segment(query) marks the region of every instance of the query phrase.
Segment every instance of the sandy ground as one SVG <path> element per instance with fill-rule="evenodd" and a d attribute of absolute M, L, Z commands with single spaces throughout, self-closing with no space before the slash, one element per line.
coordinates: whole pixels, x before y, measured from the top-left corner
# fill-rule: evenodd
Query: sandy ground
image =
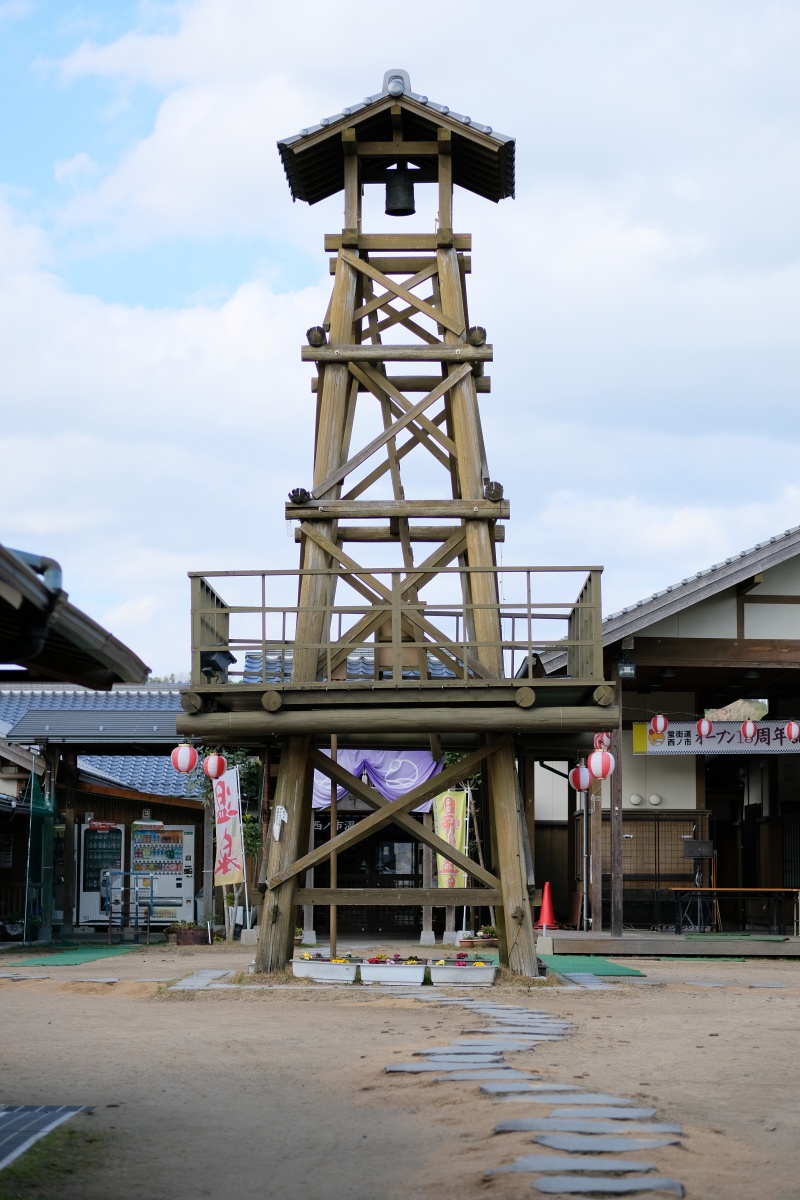
<path fill-rule="evenodd" d="M 430 1077 L 386 1076 L 384 1066 L 482 1023 L 460 1009 L 359 988 L 301 987 L 176 994 L 149 980 L 175 980 L 204 967 L 245 970 L 253 951 L 222 946 L 206 949 L 157 947 L 83 966 L 15 968 L 22 974 L 47 974 L 49 979 L 0 980 L 0 1103 L 95 1104 L 95 1116 L 77 1118 L 101 1132 L 106 1158 L 57 1191 L 60 1200 L 225 1198 L 256 1193 L 285 1200 L 373 1200 L 377 1197 L 517 1197 L 531 1194 L 529 1177 L 517 1175 L 483 1181 L 484 1170 L 535 1150 L 526 1134 L 492 1136 L 494 1123 L 506 1117 L 544 1115 L 536 1105 L 483 1099 L 476 1084 L 435 1084 Z M 711 1200 L 795 1200 L 800 1192 L 797 1169 L 800 964 L 783 962 L 627 962 L 647 972 L 643 980 L 620 980 L 604 991 L 502 986 L 472 995 L 544 1010 L 575 1022 L 572 1037 L 511 1058 L 515 1066 L 534 1068 L 542 1078 L 630 1096 L 659 1108 L 659 1118 L 684 1124 L 684 1146 L 647 1151 L 646 1157 L 686 1184 L 688 1196 Z"/>

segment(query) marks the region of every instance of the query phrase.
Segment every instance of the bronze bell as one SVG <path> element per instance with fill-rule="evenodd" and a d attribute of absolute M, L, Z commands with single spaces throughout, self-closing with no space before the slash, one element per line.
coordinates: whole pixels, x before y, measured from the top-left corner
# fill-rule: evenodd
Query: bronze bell
<path fill-rule="evenodd" d="M 398 162 L 396 169 L 387 172 L 385 211 L 387 215 L 399 217 L 413 215 L 415 211 L 413 176 L 405 162 Z"/>

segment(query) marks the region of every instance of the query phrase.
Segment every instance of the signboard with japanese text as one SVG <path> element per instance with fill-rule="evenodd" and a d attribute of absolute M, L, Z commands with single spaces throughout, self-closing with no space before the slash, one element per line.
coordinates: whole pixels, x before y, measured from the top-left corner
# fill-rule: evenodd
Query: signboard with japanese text
<path fill-rule="evenodd" d="M 244 856 L 243 852 L 241 812 L 238 768 L 231 768 L 213 783 L 216 835 L 216 856 L 214 870 L 214 885 L 225 887 L 243 883 L 243 870 Z"/>
<path fill-rule="evenodd" d="M 466 792 L 462 790 L 453 790 L 439 795 L 433 800 L 434 828 L 436 834 L 462 853 L 466 853 L 467 828 L 466 830 Z M 467 875 L 442 855 L 437 854 L 438 887 L 443 888 L 463 888 L 467 886 Z"/>
<path fill-rule="evenodd" d="M 792 754 L 800 754 L 800 742 L 792 743 L 786 736 L 786 720 L 758 720 L 755 737 L 749 741 L 744 738 L 740 722 L 712 722 L 712 732 L 703 738 L 697 733 L 696 722 L 670 722 L 665 732 L 661 734 L 654 733 L 647 723 L 633 723 L 633 754 L 638 755 L 647 755 Z"/>

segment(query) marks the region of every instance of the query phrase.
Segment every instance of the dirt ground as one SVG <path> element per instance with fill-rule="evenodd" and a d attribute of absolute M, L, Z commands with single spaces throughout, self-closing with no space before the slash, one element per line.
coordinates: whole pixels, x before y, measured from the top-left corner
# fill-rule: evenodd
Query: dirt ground
<path fill-rule="evenodd" d="M 97 1110 L 70 1123 L 75 1130 L 91 1130 L 94 1148 L 71 1177 L 17 1194 L 51 1200 L 235 1198 L 251 1193 L 288 1200 L 366 1200 L 420 1197 L 504 1199 L 532 1194 L 528 1175 L 483 1179 L 484 1171 L 535 1150 L 526 1134 L 492 1136 L 498 1119 L 544 1114 L 525 1102 L 495 1102 L 479 1095 L 477 1083 L 437 1084 L 426 1076 L 387 1076 L 383 1067 L 485 1022 L 461 1009 L 360 988 L 300 987 L 188 993 L 167 991 L 162 981 L 180 979 L 203 967 L 244 971 L 253 952 L 221 946 L 207 949 L 156 947 L 82 966 L 16 968 L 22 975 L 45 974 L 47 979 L 0 980 L 0 1102 L 16 1104 L 90 1104 Z M 544 1079 L 627 1095 L 659 1109 L 659 1118 L 685 1126 L 684 1146 L 647 1151 L 646 1157 L 686 1185 L 687 1196 L 711 1200 L 795 1200 L 800 1192 L 797 1166 L 800 964 L 785 961 L 709 962 L 626 960 L 646 972 L 643 980 L 620 979 L 603 991 L 508 986 L 462 994 L 544 1010 L 575 1022 L 571 1037 L 512 1057 L 513 1065 L 533 1069 Z"/>

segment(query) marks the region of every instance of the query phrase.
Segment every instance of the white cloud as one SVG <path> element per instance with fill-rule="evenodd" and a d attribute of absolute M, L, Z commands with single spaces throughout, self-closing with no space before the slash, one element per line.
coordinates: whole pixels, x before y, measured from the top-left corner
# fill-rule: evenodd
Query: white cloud
<path fill-rule="evenodd" d="M 510 3 L 496 22 L 476 0 L 465 0 L 459 15 L 480 43 L 482 70 L 464 75 L 462 58 L 442 62 L 440 39 L 418 36 L 430 5 L 412 0 L 400 25 L 393 9 L 375 8 L 367 29 L 347 19 L 353 8 L 310 0 L 302 11 L 257 0 L 183 0 L 171 6 L 144 5 L 136 28 L 104 46 L 87 41 L 55 66 L 65 104 L 78 80 L 103 80 L 107 146 L 80 147 L 52 167 L 64 191 L 51 217 L 51 237 L 15 216 L 11 191 L 0 209 L 0 349 L 7 406 L 2 445 L 6 502 L 0 539 L 61 557 L 72 598 L 132 645 L 160 673 L 187 668 L 188 569 L 295 565 L 295 546 L 284 534 L 282 497 L 310 476 L 314 408 L 299 348 L 305 328 L 322 320 L 330 287 L 320 234 L 340 224 L 339 199 L 310 208 L 292 205 L 274 141 L 380 86 L 384 67 L 404 62 L 417 88 L 517 136 L 517 201 L 495 206 L 457 192 L 458 223 L 475 234 L 469 310 L 495 343 L 494 394 L 482 404 L 490 466 L 513 502 L 505 562 L 606 560 L 606 606 L 614 609 L 800 520 L 794 476 L 798 301 L 800 297 L 800 145 L 795 126 L 800 15 L 790 3 L 680 0 L 665 8 L 629 0 Z M 74 293 L 57 276 L 60 254 L 157 246 L 173 246 L 263 238 L 264 256 L 222 303 L 137 307 Z M 273 291 L 271 255 L 300 255 L 317 254 L 319 284 L 279 294 Z M 129 126 L 138 88 L 158 97 L 155 118 L 132 137 Z"/>

